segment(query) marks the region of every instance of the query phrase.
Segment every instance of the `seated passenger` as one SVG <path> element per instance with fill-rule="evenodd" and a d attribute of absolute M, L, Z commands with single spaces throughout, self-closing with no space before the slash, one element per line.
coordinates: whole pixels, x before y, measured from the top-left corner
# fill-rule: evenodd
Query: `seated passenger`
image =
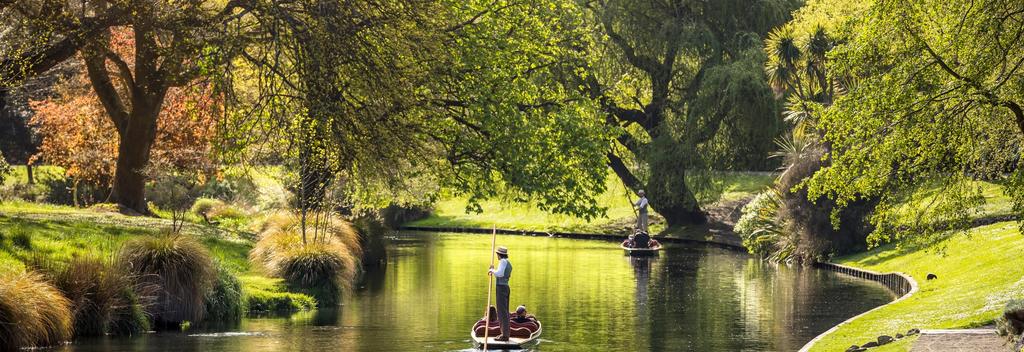
<path fill-rule="evenodd" d="M 633 248 L 649 248 L 649 244 L 650 236 L 646 232 L 638 231 L 633 237 Z"/>
<path fill-rule="evenodd" d="M 516 310 L 511 320 L 516 323 L 522 323 L 533 322 L 537 319 L 532 315 L 527 313 L 525 305 L 520 305 Z"/>

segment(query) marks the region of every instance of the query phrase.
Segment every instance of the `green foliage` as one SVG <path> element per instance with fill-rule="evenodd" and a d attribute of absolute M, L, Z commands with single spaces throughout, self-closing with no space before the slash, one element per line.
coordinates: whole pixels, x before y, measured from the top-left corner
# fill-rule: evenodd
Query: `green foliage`
<path fill-rule="evenodd" d="M 22 348 L 55 346 L 66 341 L 71 337 L 73 316 L 70 307 L 70 303 L 61 292 L 46 282 L 40 275 L 33 273 L 16 273 L 10 270 L 5 270 L 0 273 L 0 351 L 17 351 Z"/>
<path fill-rule="evenodd" d="M 259 290 L 250 290 L 246 292 L 245 302 L 247 303 L 246 309 L 251 312 L 290 312 L 316 309 L 318 303 L 314 298 L 304 294 L 288 292 L 279 292 Z"/>
<path fill-rule="evenodd" d="M 7 175 L 11 173 L 11 168 L 4 157 L 2 152 L 0 152 L 0 181 L 2 181 Z M 1 185 L 4 182 L 0 182 Z"/>
<path fill-rule="evenodd" d="M 207 292 L 204 298 L 206 315 L 205 318 L 208 321 L 225 322 L 233 322 L 240 321 L 246 304 L 243 299 L 244 294 L 240 281 L 229 271 L 221 265 L 217 264 L 217 274 L 216 281 L 209 292 Z"/>
<path fill-rule="evenodd" d="M 632 190 L 647 189 L 652 206 L 672 225 L 704 221 L 692 187 L 704 184 L 688 181 L 690 170 L 766 168 L 770 165 L 765 159 L 776 137 L 784 128 L 778 117 L 778 108 L 762 69 L 765 58 L 760 49 L 760 41 L 770 28 L 785 20 L 797 3 L 790 1 L 762 1 L 754 3 L 737 1 L 718 1 L 695 4 L 652 2 L 609 1 L 585 4 L 585 19 L 594 24 L 586 26 L 586 57 L 574 84 L 600 107 L 598 118 L 604 120 L 613 133 L 613 146 L 608 155 L 610 165 Z"/>
<path fill-rule="evenodd" d="M 842 207 L 866 197 L 880 198 L 879 212 L 872 220 L 879 228 L 871 237 L 876 242 L 900 239 L 909 234 L 932 233 L 937 231 L 898 231 L 892 211 L 921 184 L 936 184 L 945 189 L 931 204 L 915 209 L 924 217 L 945 218 L 941 223 L 962 224 L 980 209 L 979 188 L 969 186 L 974 179 L 997 179 L 1016 168 L 1024 125 L 1024 114 L 1019 108 L 1024 101 L 1020 83 L 1024 74 L 1019 63 L 1024 59 L 1024 41 L 1021 28 L 1005 28 L 1005 23 L 1024 21 L 1024 5 L 1018 1 L 994 0 L 980 2 L 927 0 L 915 2 L 877 1 L 851 24 L 850 38 L 830 53 L 832 76 L 843 78 L 848 92 L 822 114 L 820 124 L 832 149 L 829 157 L 832 163 L 807 182 L 812 196 L 829 196 Z M 1017 192 L 1012 181 L 1007 191 Z"/>
<path fill-rule="evenodd" d="M 159 235 L 159 236 L 139 238 L 126 242 L 120 252 L 118 260 L 120 265 L 133 274 L 139 276 L 144 283 L 157 286 L 158 290 L 153 308 L 153 317 L 157 324 L 176 324 L 186 321 L 201 322 L 205 315 L 205 296 L 217 279 L 217 271 L 206 248 L 187 235 Z"/>

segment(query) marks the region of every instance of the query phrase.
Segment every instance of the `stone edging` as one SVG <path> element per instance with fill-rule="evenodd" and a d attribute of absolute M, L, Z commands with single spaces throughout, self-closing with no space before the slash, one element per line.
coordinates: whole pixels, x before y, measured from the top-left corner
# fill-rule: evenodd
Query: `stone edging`
<path fill-rule="evenodd" d="M 613 239 L 619 240 L 625 237 L 621 235 L 590 233 L 554 232 L 523 230 L 500 229 L 494 229 L 499 234 L 512 235 L 541 236 L 561 238 L 586 239 L 607 240 Z M 732 243 L 717 241 L 679 238 L 662 236 L 654 236 L 659 242 L 666 243 L 676 243 L 699 244 L 710 245 L 735 250 L 747 251 L 745 247 Z M 439 227 L 417 226 L 401 226 L 398 230 L 413 231 L 474 233 L 490 234 L 492 229 L 468 227 Z"/>
<path fill-rule="evenodd" d="M 892 273 L 882 274 L 867 270 L 831 263 L 816 263 L 815 267 L 861 278 L 878 282 L 885 286 L 891 291 L 899 296 L 897 299 L 884 305 L 879 306 L 850 318 L 834 326 L 828 330 L 817 336 L 802 347 L 798 352 L 807 352 L 823 337 L 835 331 L 841 326 L 846 324 L 864 315 L 887 306 L 901 301 L 911 296 L 918 291 L 918 286 L 915 280 L 911 277 L 903 273 Z"/>

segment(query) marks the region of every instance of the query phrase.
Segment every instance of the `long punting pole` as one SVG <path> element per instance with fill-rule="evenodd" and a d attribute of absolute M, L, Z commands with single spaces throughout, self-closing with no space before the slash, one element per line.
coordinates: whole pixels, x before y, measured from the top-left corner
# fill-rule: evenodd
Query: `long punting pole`
<path fill-rule="evenodd" d="M 485 331 L 483 347 L 485 351 L 487 350 L 489 333 L 490 309 L 491 297 L 493 284 L 493 274 L 488 274 L 488 289 L 487 304 L 485 308 Z M 490 267 L 494 266 L 496 234 L 496 224 L 492 229 L 492 240 L 490 252 Z"/>

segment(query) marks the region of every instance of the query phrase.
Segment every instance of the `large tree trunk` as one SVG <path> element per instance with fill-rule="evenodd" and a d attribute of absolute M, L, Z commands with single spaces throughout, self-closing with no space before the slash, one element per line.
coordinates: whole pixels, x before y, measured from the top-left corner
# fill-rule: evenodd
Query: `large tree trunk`
<path fill-rule="evenodd" d="M 651 175 L 647 185 L 646 193 L 649 198 L 651 207 L 661 215 L 666 221 L 668 226 L 674 226 L 705 223 L 708 219 L 700 207 L 694 194 L 686 183 L 685 170 L 678 166 L 661 165 L 652 162 L 650 170 Z"/>
<path fill-rule="evenodd" d="M 123 132 L 119 131 L 120 137 L 116 167 L 111 193 L 111 200 L 126 208 L 145 214 L 150 213 L 145 199 L 145 186 L 146 180 L 145 169 L 148 164 L 150 153 L 156 137 L 157 119 L 160 104 L 156 104 L 157 108 L 151 107 L 135 106 Z"/>
<path fill-rule="evenodd" d="M 675 226 L 695 224 L 702 224 L 707 221 L 706 214 L 701 210 L 694 194 L 686 183 L 685 170 L 680 164 L 668 162 L 650 164 L 651 178 L 645 185 L 630 171 L 621 158 L 613 153 L 607 153 L 609 165 L 627 188 L 634 192 L 644 189 L 649 201 L 649 206 L 666 220 L 668 226 Z"/>

